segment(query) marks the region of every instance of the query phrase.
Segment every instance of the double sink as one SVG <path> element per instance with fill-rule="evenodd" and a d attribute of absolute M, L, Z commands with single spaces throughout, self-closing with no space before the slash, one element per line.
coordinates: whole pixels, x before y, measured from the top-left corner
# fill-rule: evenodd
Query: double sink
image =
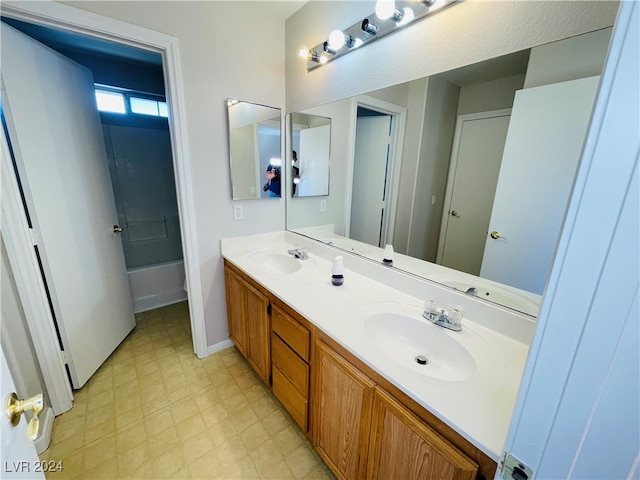
<path fill-rule="evenodd" d="M 463 331 L 454 332 L 433 324 L 422 317 L 423 306 L 397 302 L 372 302 L 359 307 L 351 320 L 356 332 L 364 336 L 367 344 L 375 349 L 374 355 L 381 355 L 408 373 L 435 380 L 451 382 L 463 382 L 473 380 L 480 372 L 496 376 L 502 371 L 499 353 L 471 326 L 463 323 Z M 286 276 L 303 274 L 304 271 L 314 271 L 317 264 L 312 257 L 302 260 L 280 250 L 260 249 L 251 252 L 244 256 L 244 262 L 252 268 L 269 275 Z"/>

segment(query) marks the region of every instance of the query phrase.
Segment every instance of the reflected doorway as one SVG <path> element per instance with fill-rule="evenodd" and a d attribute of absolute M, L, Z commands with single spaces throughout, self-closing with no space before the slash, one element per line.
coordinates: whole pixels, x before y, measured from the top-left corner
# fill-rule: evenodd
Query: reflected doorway
<path fill-rule="evenodd" d="M 370 97 L 360 97 L 357 104 L 355 145 L 351 189 L 349 215 L 346 227 L 347 235 L 351 238 L 380 248 L 392 242 L 395 223 L 395 209 L 399 176 L 400 160 L 402 156 L 402 140 L 404 136 L 404 121 L 405 109 Z"/>

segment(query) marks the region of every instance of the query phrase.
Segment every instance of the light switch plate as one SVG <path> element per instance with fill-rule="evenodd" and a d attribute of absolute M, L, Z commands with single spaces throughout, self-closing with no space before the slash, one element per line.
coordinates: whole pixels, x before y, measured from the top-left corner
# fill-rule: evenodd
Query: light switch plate
<path fill-rule="evenodd" d="M 320 199 L 320 212 L 326 212 L 326 199 L 322 199 L 321 201 Z"/>

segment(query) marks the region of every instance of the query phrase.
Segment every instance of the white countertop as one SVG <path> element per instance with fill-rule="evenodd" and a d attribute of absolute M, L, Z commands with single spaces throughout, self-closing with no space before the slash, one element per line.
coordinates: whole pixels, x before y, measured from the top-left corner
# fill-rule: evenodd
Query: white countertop
<path fill-rule="evenodd" d="M 310 259 L 301 261 L 301 269 L 293 273 L 268 273 L 254 263 L 247 262 L 247 256 L 258 251 L 286 254 L 293 246 L 290 232 L 278 232 L 221 241 L 222 255 L 381 375 L 468 440 L 495 461 L 499 460 L 507 434 L 528 350 L 528 346 L 534 327 L 532 320 L 498 307 L 494 307 L 405 274 L 406 278 L 382 265 L 366 264 L 367 260 L 345 256 L 344 284 L 338 288 L 331 283 L 331 260 L 341 253 L 321 244 L 309 244 Z M 432 326 L 472 350 L 477 367 L 471 378 L 459 381 L 444 380 L 424 375 L 399 363 L 379 350 L 363 328 L 364 319 L 373 312 L 384 311 L 386 306 L 420 317 L 426 299 L 433 299 L 439 304 L 459 303 L 464 307 L 463 331 L 455 332 Z M 424 298 L 413 297 L 409 292 L 424 292 Z M 372 276 L 383 277 L 385 281 L 373 280 Z M 376 269 L 376 275 L 371 274 L 371 268 Z"/>

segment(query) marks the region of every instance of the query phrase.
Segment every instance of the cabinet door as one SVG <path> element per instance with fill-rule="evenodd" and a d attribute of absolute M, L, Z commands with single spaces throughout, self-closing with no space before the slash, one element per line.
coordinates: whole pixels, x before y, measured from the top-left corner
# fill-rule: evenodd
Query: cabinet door
<path fill-rule="evenodd" d="M 372 436 L 367 471 L 367 479 L 401 479 L 405 480 L 424 479 L 454 480 L 470 480 L 475 478 L 478 466 L 445 440 L 407 409 L 383 391 L 376 387 L 375 392 L 374 409 L 371 432 Z"/>
<path fill-rule="evenodd" d="M 247 349 L 247 359 L 265 383 L 269 385 L 270 370 L 271 366 L 270 355 L 270 330 L 268 309 L 269 299 L 257 290 L 245 283 L 246 315 Z"/>
<path fill-rule="evenodd" d="M 312 367 L 315 385 L 314 395 L 313 430 L 314 444 L 323 458 L 330 466 L 338 477 L 347 480 L 364 479 L 369 439 L 374 383 L 368 378 L 322 342 L 317 342 L 314 363 Z"/>
<path fill-rule="evenodd" d="M 246 327 L 244 318 L 245 312 L 245 292 L 244 283 L 237 274 L 225 266 L 225 281 L 227 310 L 229 335 L 232 340 L 240 352 L 246 357 L 248 352 L 246 348 L 247 342 Z"/>

